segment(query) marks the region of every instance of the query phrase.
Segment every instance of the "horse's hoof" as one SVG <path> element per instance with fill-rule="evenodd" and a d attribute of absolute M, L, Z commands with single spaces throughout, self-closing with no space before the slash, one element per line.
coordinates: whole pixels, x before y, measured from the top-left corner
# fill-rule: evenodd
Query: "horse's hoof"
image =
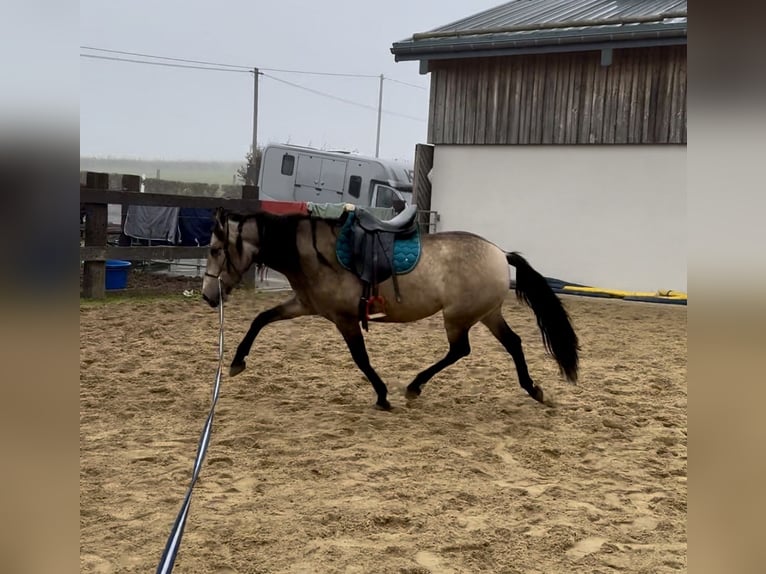
<path fill-rule="evenodd" d="M 405 397 L 409 400 L 417 398 L 421 395 L 421 390 L 422 389 L 409 386 L 405 388 Z"/>
<path fill-rule="evenodd" d="M 542 387 L 538 386 L 535 386 L 535 390 L 533 398 L 539 402 L 549 407 L 555 407 L 556 405 L 552 397 L 548 394 L 543 391 Z"/>
<path fill-rule="evenodd" d="M 393 409 L 389 401 L 385 400 L 383 402 L 379 401 L 375 403 L 374 407 L 378 410 L 389 412 Z"/>
<path fill-rule="evenodd" d="M 408 400 L 412 400 L 416 399 L 420 396 L 421 392 L 419 390 L 417 391 L 406 388 L 404 394 L 406 399 Z"/>
<path fill-rule="evenodd" d="M 229 377 L 233 377 L 243 372 L 246 368 L 246 364 L 244 361 L 240 363 L 234 363 L 230 366 Z"/>

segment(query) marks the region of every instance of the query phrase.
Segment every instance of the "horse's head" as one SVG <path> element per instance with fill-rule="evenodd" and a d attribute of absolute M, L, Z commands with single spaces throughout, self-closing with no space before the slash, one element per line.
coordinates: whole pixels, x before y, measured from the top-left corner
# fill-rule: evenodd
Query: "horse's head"
<path fill-rule="evenodd" d="M 215 213 L 214 223 L 203 281 L 202 292 L 202 298 L 213 307 L 217 307 L 240 281 L 247 270 L 253 264 L 258 251 L 256 238 L 243 238 L 244 220 L 238 217 L 230 215 L 220 207 Z M 257 236 L 257 226 L 253 225 L 254 231 Z"/>

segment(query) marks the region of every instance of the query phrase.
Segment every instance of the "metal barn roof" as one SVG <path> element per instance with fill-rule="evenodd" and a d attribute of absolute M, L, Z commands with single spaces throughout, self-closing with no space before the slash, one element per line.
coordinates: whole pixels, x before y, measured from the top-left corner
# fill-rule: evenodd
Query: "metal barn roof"
<path fill-rule="evenodd" d="M 419 34 L 393 44 L 391 51 L 397 60 L 422 60 L 540 52 L 577 51 L 607 47 L 630 47 L 677 44 L 685 44 L 687 33 L 687 0 L 515 0 Z"/>

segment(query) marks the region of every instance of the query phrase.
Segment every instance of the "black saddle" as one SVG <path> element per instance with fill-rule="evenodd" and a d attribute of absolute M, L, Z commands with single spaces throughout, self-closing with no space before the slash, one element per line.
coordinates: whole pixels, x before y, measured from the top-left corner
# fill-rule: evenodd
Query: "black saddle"
<path fill-rule="evenodd" d="M 408 233 L 414 230 L 415 220 L 417 213 L 417 207 L 410 205 L 397 215 L 389 220 L 380 220 L 371 212 L 362 208 L 357 208 L 356 213 L 356 223 L 366 231 L 374 231 L 392 233 Z"/>
<path fill-rule="evenodd" d="M 417 232 L 417 206 L 409 206 L 391 220 L 380 220 L 373 213 L 362 208 L 356 208 L 352 231 L 352 249 L 351 266 L 355 273 L 362 280 L 363 292 L 359 306 L 359 314 L 363 329 L 368 330 L 367 321 L 372 318 L 385 317 L 385 313 L 370 314 L 371 306 L 377 303 L 385 304 L 382 297 L 378 296 L 377 289 L 379 284 L 393 277 L 396 300 L 401 301 L 394 269 L 393 253 L 395 238 L 408 237 Z"/>

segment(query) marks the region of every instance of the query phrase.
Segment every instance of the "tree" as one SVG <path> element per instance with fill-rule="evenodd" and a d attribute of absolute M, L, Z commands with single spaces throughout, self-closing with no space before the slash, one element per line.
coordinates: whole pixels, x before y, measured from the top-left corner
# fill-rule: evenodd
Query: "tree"
<path fill-rule="evenodd" d="M 261 147 L 256 148 L 255 161 L 254 160 L 252 151 L 248 151 L 246 155 L 246 164 L 237 169 L 237 175 L 241 182 L 246 185 L 257 185 L 263 150 Z"/>

